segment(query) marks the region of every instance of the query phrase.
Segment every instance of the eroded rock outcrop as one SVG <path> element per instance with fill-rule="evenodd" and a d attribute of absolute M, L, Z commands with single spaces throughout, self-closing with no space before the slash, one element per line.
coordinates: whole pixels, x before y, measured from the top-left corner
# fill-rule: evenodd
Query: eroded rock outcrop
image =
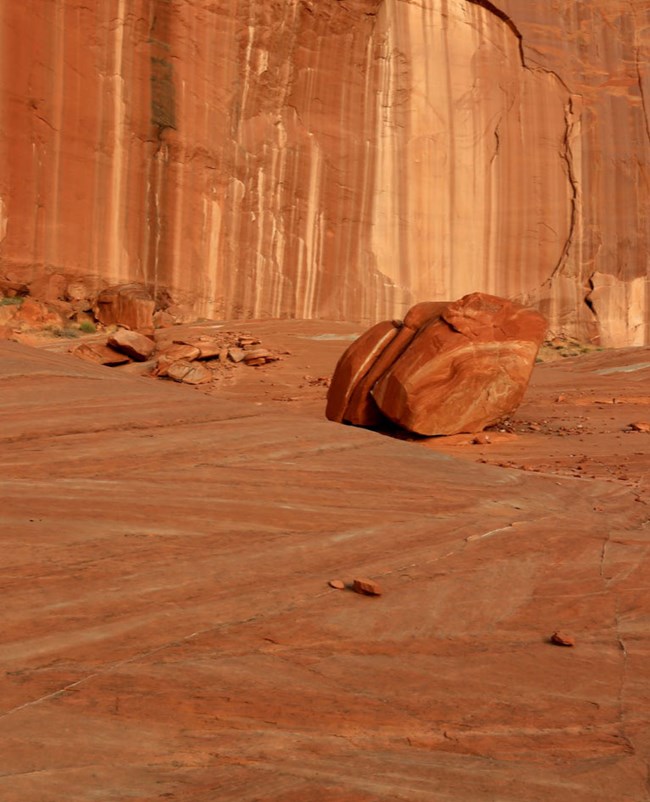
<path fill-rule="evenodd" d="M 198 316 L 226 318 L 288 316 L 372 321 L 401 315 L 418 300 L 454 298 L 476 289 L 538 305 L 554 329 L 607 345 L 648 343 L 649 127 L 647 112 L 650 36 L 645 9 L 621 0 L 549 0 L 336 0 L 269 2 L 116 0 L 82 6 L 72 1 L 0 0 L 0 122 L 0 176 L 0 279 L 58 294 L 76 278 L 99 277 L 103 286 L 141 281 L 155 297 L 163 287 Z"/>
<path fill-rule="evenodd" d="M 140 284 L 134 283 L 104 289 L 98 296 L 94 309 L 97 320 L 104 325 L 119 325 L 134 330 L 152 331 L 154 327 L 153 317 L 155 309 L 155 302 L 145 287 Z"/>
<path fill-rule="evenodd" d="M 404 322 L 394 321 L 377 324 L 351 345 L 340 359 L 331 382 L 326 415 L 331 420 L 369 426 L 388 420 L 411 432 L 426 435 L 445 435 L 480 430 L 513 412 L 522 400 L 546 329 L 546 320 L 537 312 L 496 296 L 474 293 L 450 304 L 420 304 L 410 311 Z"/>

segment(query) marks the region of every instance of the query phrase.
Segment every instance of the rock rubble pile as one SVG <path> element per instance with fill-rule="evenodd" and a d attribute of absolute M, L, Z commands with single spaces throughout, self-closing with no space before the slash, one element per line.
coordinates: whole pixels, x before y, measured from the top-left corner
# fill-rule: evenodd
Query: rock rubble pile
<path fill-rule="evenodd" d="M 191 317 L 184 308 L 175 304 L 167 291 L 163 289 L 154 294 L 143 284 L 134 282 L 101 288 L 96 277 L 68 280 L 63 276 L 53 275 L 42 281 L 26 284 L 0 279 L 0 339 L 21 340 L 22 335 L 34 332 L 72 338 L 96 329 L 121 327 L 152 336 L 155 329 L 168 328 L 174 325 L 190 322 Z"/>
<path fill-rule="evenodd" d="M 281 355 L 263 347 L 258 339 L 245 333 L 226 331 L 211 335 L 201 334 L 177 337 L 171 344 L 159 347 L 155 340 L 143 334 L 125 329 L 118 329 L 103 343 L 83 343 L 71 349 L 71 353 L 86 361 L 111 367 L 132 362 L 148 363 L 150 367 L 150 376 L 166 378 L 189 385 L 201 385 L 210 383 L 240 365 L 257 367 L 282 359 Z"/>

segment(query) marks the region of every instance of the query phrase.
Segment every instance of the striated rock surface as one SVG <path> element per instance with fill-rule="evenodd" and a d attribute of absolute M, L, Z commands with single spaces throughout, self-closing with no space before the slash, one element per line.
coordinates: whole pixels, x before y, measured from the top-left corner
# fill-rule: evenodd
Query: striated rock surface
<path fill-rule="evenodd" d="M 272 401 L 258 371 L 242 370 L 246 387 L 234 385 L 225 400 L 179 384 L 146 381 L 44 350 L 0 343 L 0 499 L 3 564 L 0 660 L 0 800 L 11 802 L 118 800 L 205 802 L 439 802 L 648 802 L 650 618 L 647 434 L 622 432 L 628 421 L 647 419 L 650 348 L 598 353 L 539 366 L 516 420 L 519 440 L 456 448 L 454 457 L 357 429 L 323 422 L 309 386 L 298 387 L 308 364 L 320 374 L 331 371 L 341 341 L 317 337 L 354 331 L 348 324 L 258 321 L 251 333 L 295 352 L 293 359 L 277 364 L 279 374 L 301 401 Z M 384 591 L 378 598 L 328 590 L 328 578 L 372 577 Z M 547 642 L 554 631 L 575 638 L 575 648 L 561 648 Z M 472 463 L 481 457 L 508 467 Z M 449 449 L 447 437 L 427 442 Z"/>
<path fill-rule="evenodd" d="M 59 296 L 73 279 L 109 286 L 137 280 L 156 294 L 163 288 L 198 315 L 213 317 L 289 316 L 372 321 L 399 315 L 422 298 L 448 299 L 477 290 L 538 304 L 553 327 L 608 345 L 648 343 L 649 131 L 646 96 L 650 87 L 648 3 L 617 0 L 417 0 L 304 0 L 232 2 L 228 0 L 113 0 L 89 5 L 73 0 L 0 0 L 0 278 Z"/>
<path fill-rule="evenodd" d="M 399 331 L 395 322 L 378 324 L 363 335 L 346 350 L 337 364 L 329 390 L 326 416 L 331 419 L 370 427 L 387 418 L 405 430 L 424 435 L 439 435 L 480 430 L 515 410 L 523 398 L 539 347 L 546 331 L 546 321 L 538 312 L 498 297 L 475 293 L 449 304 L 421 304 L 411 309 Z M 384 329 L 390 337 L 379 336 Z"/>

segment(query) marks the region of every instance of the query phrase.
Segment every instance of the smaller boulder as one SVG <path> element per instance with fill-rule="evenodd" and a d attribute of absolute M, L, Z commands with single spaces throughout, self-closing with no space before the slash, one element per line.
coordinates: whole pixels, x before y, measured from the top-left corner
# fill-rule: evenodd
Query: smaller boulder
<path fill-rule="evenodd" d="M 190 346 L 198 350 L 197 359 L 212 359 L 218 356 L 223 346 L 217 339 L 205 336 L 200 336 L 174 340 L 174 344 Z"/>
<path fill-rule="evenodd" d="M 181 360 L 174 363 L 167 368 L 166 375 L 176 381 L 191 385 L 199 385 L 208 383 L 213 380 L 213 372 L 208 368 L 200 363 Z"/>
<path fill-rule="evenodd" d="M 243 360 L 246 365 L 253 366 L 261 365 L 278 359 L 278 357 L 274 356 L 271 352 L 263 348 L 255 348 L 245 352 Z"/>
<path fill-rule="evenodd" d="M 178 361 L 180 358 L 188 361 L 193 361 L 200 356 L 200 349 L 195 346 L 188 343 L 175 342 L 160 352 L 159 356 L 168 358 L 173 361 Z"/>
<path fill-rule="evenodd" d="M 236 347 L 228 348 L 227 354 L 229 359 L 234 363 L 239 363 L 243 361 L 247 353 L 241 348 Z"/>
<path fill-rule="evenodd" d="M 354 578 L 352 585 L 352 589 L 357 593 L 365 595 L 376 596 L 382 595 L 382 590 L 380 586 L 376 581 L 366 578 Z"/>
<path fill-rule="evenodd" d="M 117 351 L 125 354 L 137 361 L 146 361 L 151 357 L 155 349 L 155 345 L 154 341 L 144 335 L 137 332 L 124 329 L 118 329 L 115 333 L 108 338 L 108 345 Z"/>
<path fill-rule="evenodd" d="M 252 336 L 243 334 L 238 336 L 237 345 L 240 347 L 245 348 L 249 348 L 260 343 L 260 340 Z"/>
<path fill-rule="evenodd" d="M 124 364 L 130 362 L 129 357 L 123 353 L 119 353 L 103 344 L 99 343 L 84 343 L 70 350 L 72 354 L 77 357 L 91 363 L 107 366 L 115 366 Z"/>
<path fill-rule="evenodd" d="M 575 647 L 575 638 L 567 633 L 557 631 L 552 634 L 550 641 L 555 645 L 566 647 Z"/>
<path fill-rule="evenodd" d="M 198 348 L 187 344 L 175 343 L 162 351 L 159 355 L 158 360 L 152 372 L 152 375 L 162 377 L 168 375 L 168 370 L 170 366 L 179 361 L 191 362 L 198 358 L 200 352 Z"/>

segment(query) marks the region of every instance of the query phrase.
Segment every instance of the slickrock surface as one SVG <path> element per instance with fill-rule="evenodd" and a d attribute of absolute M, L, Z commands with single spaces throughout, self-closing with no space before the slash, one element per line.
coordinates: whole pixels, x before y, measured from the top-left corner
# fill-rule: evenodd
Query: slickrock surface
<path fill-rule="evenodd" d="M 430 439 L 423 442 L 426 447 L 486 462 L 545 474 L 552 473 L 580 480 L 604 479 L 612 483 L 628 485 L 636 490 L 640 498 L 650 501 L 650 446 L 648 434 L 630 427 L 630 422 L 642 419 L 650 409 L 650 347 L 597 352 L 536 366 L 524 403 L 509 421 L 489 432 L 491 443 L 469 447 L 472 438 L 462 434 L 458 437 Z"/>
<path fill-rule="evenodd" d="M 639 802 L 647 798 L 649 691 L 649 525 L 647 433 L 622 431 L 647 408 L 650 349 L 604 352 L 537 366 L 525 403 L 505 432 L 493 432 L 491 445 L 450 445 L 458 457 L 323 420 L 326 377 L 355 329 L 346 324 L 252 322 L 249 330 L 270 347 L 292 350 L 292 358 L 238 373 L 238 382 L 207 391 L 125 374 L 53 351 L 0 342 L 2 616 L 0 654 L 0 798 L 5 802 L 178 799 L 190 801 L 405 800 Z M 327 587 L 331 577 L 372 577 L 384 590 L 376 600 Z M 599 478 L 578 478 L 561 460 L 598 454 L 601 447 L 618 473 L 590 468 Z M 571 633 L 575 648 L 557 648 L 548 641 L 553 632 Z M 516 451 L 510 468 L 476 463 L 477 458 L 503 461 Z"/>
<path fill-rule="evenodd" d="M 400 316 L 418 300 L 456 298 L 474 290 L 539 302 L 552 327 L 617 345 L 649 343 L 648 314 L 648 106 L 650 38 L 646 0 L 278 0 L 108 0 L 85 4 L 72 0 L 0 0 L 0 251 L 3 274 L 14 284 L 30 283 L 36 297 L 80 296 L 98 275 L 100 288 L 130 281 L 144 281 L 155 296 L 163 289 L 204 317 L 296 316 L 371 321 Z"/>

